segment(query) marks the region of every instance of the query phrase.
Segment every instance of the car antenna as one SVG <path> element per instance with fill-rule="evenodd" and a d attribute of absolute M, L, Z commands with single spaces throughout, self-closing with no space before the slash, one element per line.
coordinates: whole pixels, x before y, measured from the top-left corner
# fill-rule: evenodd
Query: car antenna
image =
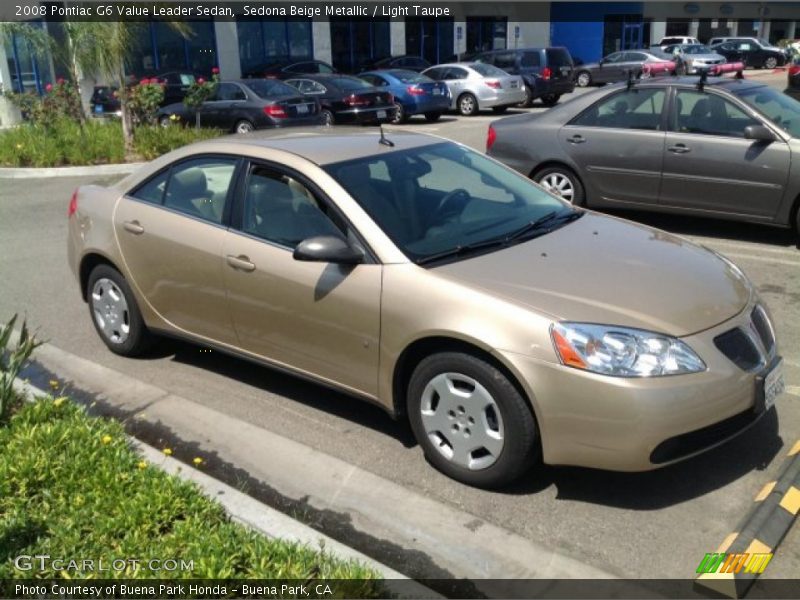
<path fill-rule="evenodd" d="M 636 82 L 636 80 L 640 78 L 641 72 L 639 72 L 635 69 L 628 69 L 627 72 L 628 77 L 627 82 L 627 89 L 631 89 Z"/>
<path fill-rule="evenodd" d="M 700 77 L 697 85 L 698 91 L 702 92 L 707 81 L 708 75 L 708 69 L 698 69 L 700 73 Z"/>
<path fill-rule="evenodd" d="M 393 147 L 396 145 L 392 141 L 385 137 L 384 132 L 382 126 L 382 124 L 379 124 L 380 131 L 380 135 L 379 144 L 381 144 L 389 147 Z"/>

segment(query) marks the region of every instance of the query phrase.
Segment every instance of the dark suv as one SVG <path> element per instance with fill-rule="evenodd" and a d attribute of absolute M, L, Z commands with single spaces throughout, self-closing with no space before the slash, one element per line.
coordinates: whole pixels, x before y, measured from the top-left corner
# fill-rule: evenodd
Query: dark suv
<path fill-rule="evenodd" d="M 511 74 L 521 76 L 526 84 L 527 99 L 524 105 L 529 107 L 535 99 L 540 99 L 545 106 L 555 105 L 563 94 L 573 92 L 575 85 L 573 79 L 573 61 L 567 49 L 562 47 L 547 47 L 488 51 L 476 55 L 473 61 L 491 64 Z"/>

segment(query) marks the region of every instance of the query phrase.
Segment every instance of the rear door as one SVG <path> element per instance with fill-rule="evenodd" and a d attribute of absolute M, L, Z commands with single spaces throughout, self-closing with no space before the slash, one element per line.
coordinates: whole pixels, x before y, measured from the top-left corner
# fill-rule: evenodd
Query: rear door
<path fill-rule="evenodd" d="M 657 204 L 658 200 L 666 133 L 664 108 L 667 91 L 666 87 L 634 87 L 608 94 L 577 116 L 559 131 L 559 141 L 563 149 L 577 164 L 587 186 L 587 196 L 592 203 L 612 202 L 618 203 Z"/>
<path fill-rule="evenodd" d="M 780 140 L 767 143 L 744 139 L 745 126 L 763 124 L 740 104 L 712 90 L 678 89 L 673 105 L 664 156 L 664 170 L 660 205 L 697 210 L 765 217 L 775 216 L 784 194 L 788 180 L 791 155 L 789 145 Z"/>
<path fill-rule="evenodd" d="M 623 72 L 624 64 L 623 62 L 624 52 L 615 52 L 605 57 L 601 62 L 593 78 L 598 83 L 605 83 L 623 80 Z"/>
<path fill-rule="evenodd" d="M 573 74 L 573 61 L 568 51 L 564 48 L 546 48 L 547 65 L 551 68 L 551 78 L 560 82 L 568 82 L 572 80 Z"/>
<path fill-rule="evenodd" d="M 233 128 L 237 119 L 239 118 L 237 109 L 243 105 L 247 99 L 246 94 L 242 87 L 235 83 L 228 82 L 219 84 L 215 101 L 210 116 L 210 123 L 217 127 L 228 130 Z"/>
<path fill-rule="evenodd" d="M 222 252 L 232 194 L 231 189 L 239 159 L 229 156 L 205 156 L 184 160 L 157 174 L 122 198 L 118 203 L 113 217 L 115 236 L 132 284 L 153 310 L 178 329 L 196 336 L 223 343 L 234 343 L 222 276 Z"/>

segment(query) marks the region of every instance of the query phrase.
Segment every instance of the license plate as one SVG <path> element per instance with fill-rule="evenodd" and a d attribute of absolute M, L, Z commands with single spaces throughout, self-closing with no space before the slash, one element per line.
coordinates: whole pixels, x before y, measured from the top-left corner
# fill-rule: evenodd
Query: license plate
<path fill-rule="evenodd" d="M 104 111 L 103 106 L 101 105 L 95 105 L 94 110 L 95 113 L 103 113 Z"/>
<path fill-rule="evenodd" d="M 433 91 L 433 95 L 443 95 L 443 91 L 439 88 L 434 88 Z"/>
<path fill-rule="evenodd" d="M 299 114 L 307 114 L 309 111 L 308 105 L 302 104 L 296 106 L 297 112 Z"/>
<path fill-rule="evenodd" d="M 387 112 L 384 110 L 381 110 L 377 111 L 377 118 L 380 119 L 385 119 L 387 116 Z"/>
<path fill-rule="evenodd" d="M 512 81 L 510 85 L 511 88 L 516 88 L 518 87 L 518 83 L 516 81 Z"/>
<path fill-rule="evenodd" d="M 785 382 L 783 370 L 783 362 L 781 359 L 775 366 L 766 376 L 763 383 L 764 387 L 763 391 L 765 404 L 764 405 L 765 411 L 770 409 L 774 404 L 777 397 L 785 391 Z"/>

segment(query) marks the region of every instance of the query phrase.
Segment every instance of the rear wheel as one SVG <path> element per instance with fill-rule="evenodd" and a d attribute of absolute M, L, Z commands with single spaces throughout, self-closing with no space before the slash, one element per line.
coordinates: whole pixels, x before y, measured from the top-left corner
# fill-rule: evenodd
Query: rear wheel
<path fill-rule="evenodd" d="M 522 107 L 528 108 L 532 106 L 534 101 L 534 94 L 532 89 L 526 84 L 525 87 L 526 98 L 521 104 Z"/>
<path fill-rule="evenodd" d="M 247 120 L 241 120 L 236 123 L 234 129 L 235 133 L 239 134 L 243 134 L 250 133 L 255 129 L 253 124 Z"/>
<path fill-rule="evenodd" d="M 535 420 L 526 400 L 504 374 L 493 365 L 477 357 L 457 352 L 446 352 L 432 355 L 422 360 L 413 372 L 408 389 L 408 413 L 413 431 L 428 460 L 443 473 L 467 484 L 482 487 L 498 487 L 512 482 L 532 466 L 539 452 L 539 438 Z"/>
<path fill-rule="evenodd" d="M 558 103 L 559 99 L 560 99 L 560 95 L 556 94 L 547 94 L 541 97 L 541 99 L 543 104 L 548 107 L 553 106 Z"/>
<path fill-rule="evenodd" d="M 533 179 L 547 190 L 558 197 L 575 205 L 582 205 L 584 201 L 584 192 L 582 184 L 574 173 L 565 167 L 553 166 L 544 169 L 534 174 Z"/>
<path fill-rule="evenodd" d="M 778 61 L 776 57 L 767 57 L 764 62 L 764 68 L 769 69 L 774 69 L 778 66 Z"/>
<path fill-rule="evenodd" d="M 144 352 L 152 343 L 152 334 L 147 330 L 135 299 L 130 288 L 122 275 L 109 265 L 99 265 L 92 270 L 87 282 L 87 296 L 90 313 L 96 329 L 102 340 L 112 352 L 125 356 L 137 356 Z"/>
<path fill-rule="evenodd" d="M 320 114 L 322 120 L 322 124 L 328 126 L 332 126 L 334 123 L 334 117 L 331 111 L 327 109 L 323 109 Z"/>
<path fill-rule="evenodd" d="M 435 122 L 439 120 L 443 113 L 439 112 L 428 112 L 424 114 L 426 121 L 431 122 Z"/>
<path fill-rule="evenodd" d="M 580 71 L 576 77 L 576 84 L 580 87 L 587 87 L 592 83 L 591 74 L 587 71 Z"/>
<path fill-rule="evenodd" d="M 389 121 L 394 124 L 401 124 L 408 122 L 409 116 L 403 108 L 403 106 L 399 103 L 394 104 L 395 112 L 393 118 Z"/>
<path fill-rule="evenodd" d="M 457 105 L 460 114 L 464 116 L 473 116 L 477 114 L 479 109 L 477 99 L 470 93 L 464 93 L 458 98 Z"/>

